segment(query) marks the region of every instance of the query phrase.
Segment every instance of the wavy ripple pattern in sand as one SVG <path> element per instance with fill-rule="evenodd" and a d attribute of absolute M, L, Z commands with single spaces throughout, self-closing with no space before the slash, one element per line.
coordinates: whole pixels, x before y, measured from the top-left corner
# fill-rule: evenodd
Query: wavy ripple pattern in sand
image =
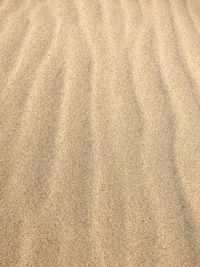
<path fill-rule="evenodd" d="M 200 87 L 199 33 L 200 7 L 197 1 L 182 0 L 178 1 L 167 0 L 159 1 L 102 0 L 98 1 L 88 0 L 58 0 L 54 1 L 6 0 L 0 2 L 0 179 L 0 267 L 22 266 L 55 267 L 103 266 L 142 267 L 146 266 L 193 267 L 200 266 L 200 214 L 199 210 L 200 154 Z"/>

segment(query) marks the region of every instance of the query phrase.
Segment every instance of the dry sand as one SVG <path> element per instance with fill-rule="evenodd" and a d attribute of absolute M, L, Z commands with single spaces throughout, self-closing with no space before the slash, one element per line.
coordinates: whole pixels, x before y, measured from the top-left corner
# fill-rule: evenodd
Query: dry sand
<path fill-rule="evenodd" d="M 200 266 L 200 4 L 199 0 L 40 0 L 0 0 L 0 267 L 7 267 L 193 267 Z"/>

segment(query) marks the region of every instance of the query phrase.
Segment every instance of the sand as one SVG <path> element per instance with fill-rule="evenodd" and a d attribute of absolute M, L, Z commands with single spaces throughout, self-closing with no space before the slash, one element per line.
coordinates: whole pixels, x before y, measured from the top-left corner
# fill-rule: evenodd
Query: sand
<path fill-rule="evenodd" d="M 200 4 L 198 0 L 24 0 L 0 0 L 0 267 L 183 267 L 200 267 Z"/>

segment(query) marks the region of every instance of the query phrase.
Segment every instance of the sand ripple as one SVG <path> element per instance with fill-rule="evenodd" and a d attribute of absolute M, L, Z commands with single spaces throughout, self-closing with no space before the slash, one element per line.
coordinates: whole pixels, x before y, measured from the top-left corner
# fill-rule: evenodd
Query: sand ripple
<path fill-rule="evenodd" d="M 54 0 L 1 0 L 0 5 L 0 223 L 0 266 L 5 267 L 83 267 L 117 266 L 126 267 L 200 267 L 200 95 L 200 5 L 197 0 L 139 0 Z"/>

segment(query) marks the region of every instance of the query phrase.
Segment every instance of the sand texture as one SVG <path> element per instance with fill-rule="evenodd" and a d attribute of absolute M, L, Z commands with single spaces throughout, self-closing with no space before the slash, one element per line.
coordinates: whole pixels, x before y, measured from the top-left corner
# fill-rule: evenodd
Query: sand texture
<path fill-rule="evenodd" d="M 200 267 L 200 0 L 0 0 L 0 267 Z"/>

